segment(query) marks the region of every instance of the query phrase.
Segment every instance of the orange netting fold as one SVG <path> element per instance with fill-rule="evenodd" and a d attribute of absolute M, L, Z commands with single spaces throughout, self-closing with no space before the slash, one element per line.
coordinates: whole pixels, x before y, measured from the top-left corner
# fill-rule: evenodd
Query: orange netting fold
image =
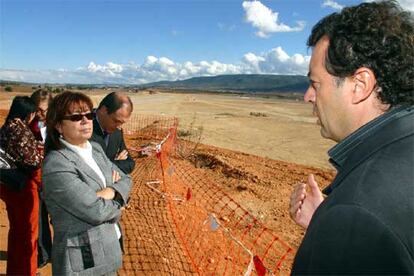
<path fill-rule="evenodd" d="M 287 256 L 292 256 L 292 248 L 275 233 L 260 222 L 239 203 L 232 199 L 205 171 L 198 169 L 189 161 L 176 154 L 175 150 L 180 142 L 177 138 L 178 121 L 175 117 L 153 116 L 137 116 L 132 119 L 125 132 L 130 142 L 130 148 L 137 153 L 136 158 L 137 168 L 132 175 L 134 182 L 130 205 L 123 218 L 126 231 L 126 256 L 124 267 L 120 272 L 129 273 L 152 272 L 180 274 L 235 275 L 251 275 L 280 274 L 282 265 Z M 145 252 L 152 256 L 144 256 Z M 155 242 L 154 237 L 160 237 Z"/>

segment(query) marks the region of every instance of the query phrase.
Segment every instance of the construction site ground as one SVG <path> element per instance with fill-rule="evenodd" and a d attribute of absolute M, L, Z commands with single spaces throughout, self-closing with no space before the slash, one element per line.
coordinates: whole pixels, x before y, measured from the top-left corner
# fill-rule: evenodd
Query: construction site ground
<path fill-rule="evenodd" d="M 296 183 L 306 181 L 308 174 L 313 173 L 321 187 L 325 186 L 334 178 L 334 172 L 326 161 L 325 152 L 332 144 L 321 139 L 310 110 L 311 106 L 296 102 L 286 102 L 274 100 L 246 99 L 225 96 L 166 94 L 159 93 L 154 95 L 145 94 L 133 95 L 136 113 L 145 114 L 163 114 L 179 117 L 180 125 L 179 129 L 191 132 L 195 129 L 201 130 L 201 140 L 193 140 L 183 158 L 179 156 L 171 157 L 176 167 L 187 168 L 212 181 L 264 225 L 275 233 L 296 251 L 305 231 L 293 223 L 288 214 L 289 199 L 292 188 Z M 130 205 L 123 213 L 122 222 L 125 235 L 125 252 L 122 269 L 118 273 L 124 275 L 188 275 L 196 273 L 174 229 L 175 226 L 163 197 L 147 186 L 148 178 L 142 177 L 156 167 L 157 158 L 136 156 L 137 165 L 132 175 L 134 181 Z M 8 221 L 4 203 L 0 201 L 0 274 L 5 273 Z M 13 94 L 5 96 L 2 92 L 0 96 L 1 121 L 3 121 Z M 283 265 L 281 274 L 288 274 L 292 260 L 291 256 Z M 96 91 L 90 94 L 96 104 L 102 96 L 103 91 Z M 262 118 L 250 115 L 249 111 L 258 111 L 267 115 Z M 138 142 L 128 136 L 127 143 L 135 147 L 140 146 Z M 50 265 L 40 270 L 42 275 L 51 275 Z M 251 133 L 246 136 L 250 126 Z M 216 260 L 208 259 L 210 263 Z"/>

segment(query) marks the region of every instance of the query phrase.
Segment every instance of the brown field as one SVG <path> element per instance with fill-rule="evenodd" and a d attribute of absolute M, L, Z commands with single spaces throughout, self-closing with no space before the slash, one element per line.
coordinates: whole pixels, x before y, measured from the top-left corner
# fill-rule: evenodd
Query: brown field
<path fill-rule="evenodd" d="M 312 105 L 299 101 L 283 100 L 245 97 L 233 95 L 204 94 L 153 93 L 143 92 L 131 94 L 134 105 L 134 114 L 162 114 L 175 116 L 179 118 L 181 127 L 185 128 L 193 122 L 195 126 L 203 128 L 201 143 L 279 160 L 323 168 L 331 168 L 326 153 L 334 142 L 321 138 L 319 128 L 316 124 L 316 120 L 312 113 Z M 12 93 L 0 93 L 0 109 L 7 109 L 10 105 L 12 96 L 20 93 L 14 92 Z M 97 105 L 105 93 L 104 91 L 91 91 L 87 92 Z M 252 113 L 261 113 L 266 117 L 249 115 Z"/>
<path fill-rule="evenodd" d="M 130 95 L 134 103 L 134 114 L 161 114 L 178 117 L 181 131 L 201 130 L 201 145 L 198 150 L 201 156 L 215 157 L 227 166 L 240 169 L 247 178 L 243 179 L 238 178 L 244 187 L 222 183 L 223 189 L 266 225 L 278 233 L 295 249 L 298 245 L 303 233 L 288 217 L 288 197 L 293 185 L 299 181 L 305 181 L 307 173 L 315 173 L 321 185 L 325 186 L 333 178 L 333 172 L 327 160 L 326 152 L 334 143 L 324 139 L 320 135 L 316 120 L 312 115 L 312 105 L 298 101 L 243 97 L 235 95 L 205 94 L 153 93 L 141 92 Z M 0 202 L 0 253 L 6 250 L 7 219 L 3 203 Z M 10 106 L 12 96 L 20 93 L 16 88 L 13 93 L 0 92 L 0 110 L 5 110 Z M 96 105 L 106 92 L 104 91 L 88 91 Z M 264 194 L 251 181 L 252 178 L 260 184 L 266 183 L 267 187 Z M 0 257 L 0 273 L 4 273 L 5 261 Z M 44 276 L 51 272 L 49 267 L 41 271 Z M 214 169 L 213 174 L 223 174 L 223 170 Z M 226 179 L 233 176 L 225 175 Z M 4 111 L 0 115 L 3 119 Z"/>

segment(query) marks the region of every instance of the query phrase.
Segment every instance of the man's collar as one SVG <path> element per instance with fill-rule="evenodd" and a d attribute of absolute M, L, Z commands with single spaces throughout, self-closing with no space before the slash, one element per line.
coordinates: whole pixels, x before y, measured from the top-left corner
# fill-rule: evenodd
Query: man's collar
<path fill-rule="evenodd" d="M 97 124 L 95 125 L 98 125 L 101 131 L 102 135 L 106 136 L 108 134 L 102 127 L 99 121 L 98 110 L 95 111 L 95 116 L 96 122 Z"/>
<path fill-rule="evenodd" d="M 399 113 L 408 107 L 397 107 L 390 110 L 364 125 L 343 140 L 328 151 L 328 154 L 330 158 L 329 160 L 334 167 L 339 171 L 343 166 L 347 159 L 350 153 L 368 137 L 379 130 L 380 128 L 396 118 L 399 117 Z"/>
<path fill-rule="evenodd" d="M 352 171 L 363 162 L 369 158 L 384 147 L 397 141 L 405 138 L 414 135 L 414 106 L 397 107 L 382 115 L 372 124 L 363 126 L 358 132 L 364 134 L 358 137 L 354 137 L 355 141 L 348 144 L 347 151 L 341 151 L 346 153 L 344 158 L 342 158 L 342 163 L 337 162 L 341 165 L 333 182 L 327 187 L 323 191 L 324 194 L 330 194 L 335 188 L 341 184 L 343 179 Z M 332 157 L 337 157 L 338 152 L 334 152 L 335 156 Z M 356 136 L 359 133 L 355 132 Z"/>

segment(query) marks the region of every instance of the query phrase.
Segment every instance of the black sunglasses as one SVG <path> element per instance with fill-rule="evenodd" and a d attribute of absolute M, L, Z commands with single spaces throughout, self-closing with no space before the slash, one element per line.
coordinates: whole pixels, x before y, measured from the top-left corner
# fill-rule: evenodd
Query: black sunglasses
<path fill-rule="evenodd" d="M 81 121 L 85 116 L 88 120 L 92 120 L 94 118 L 94 114 L 91 112 L 87 113 L 81 114 L 76 114 L 68 115 L 63 117 L 64 120 L 69 120 L 74 122 Z"/>

